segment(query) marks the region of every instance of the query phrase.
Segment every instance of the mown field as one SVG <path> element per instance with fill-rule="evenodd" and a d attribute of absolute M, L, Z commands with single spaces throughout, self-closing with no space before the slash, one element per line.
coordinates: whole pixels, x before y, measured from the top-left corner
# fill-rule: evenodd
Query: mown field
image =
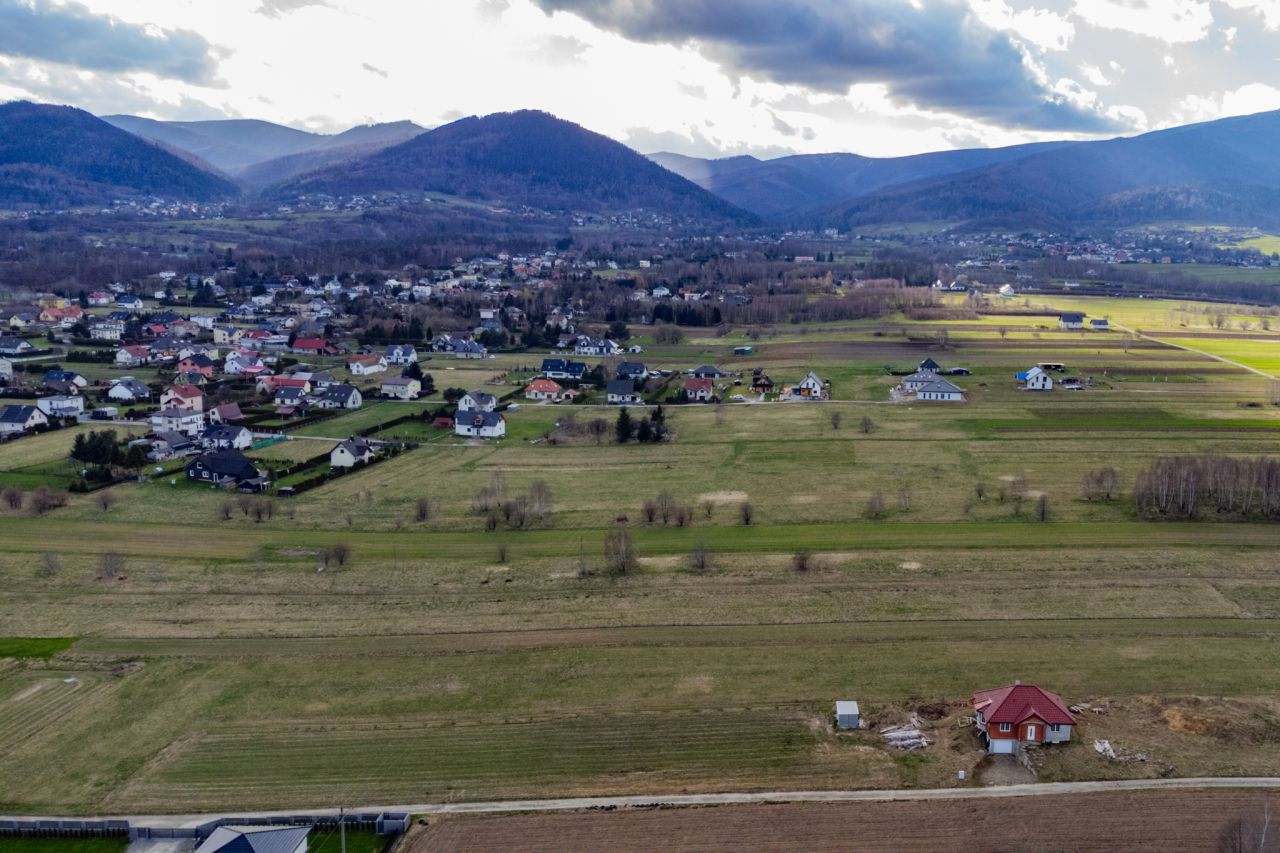
<path fill-rule="evenodd" d="M 1149 765 L 1110 765 L 1081 742 L 1047 771 L 1057 778 L 1112 778 L 1172 765 L 1177 775 L 1264 773 L 1280 764 L 1280 721 L 1265 698 L 1280 689 L 1280 581 L 1275 577 L 1276 524 L 1221 519 L 1155 523 L 1137 518 L 1128 499 L 1085 501 L 1080 485 L 1087 470 L 1114 466 L 1126 495 L 1139 471 L 1160 455 L 1211 451 L 1247 457 L 1280 453 L 1280 419 L 1266 378 L 1195 352 L 1115 333 L 1081 335 L 1021 324 L 883 322 L 780 329 L 755 341 L 757 355 L 731 357 L 741 339 L 694 329 L 687 343 L 645 354 L 654 366 L 763 367 L 781 384 L 814 370 L 831 380 L 836 403 L 669 407 L 673 441 L 658 446 L 544 438 L 561 417 L 614 417 L 616 412 L 584 406 L 526 406 L 509 414 L 509 437 L 485 444 L 402 424 L 419 448 L 256 513 L 236 506 L 225 520 L 221 493 L 164 479 L 116 486 L 108 509 L 87 496 L 44 516 L 0 507 L 0 636 L 60 640 L 0 642 L 0 812 L 114 812 L 281 807 L 601 793 L 948 785 L 977 759 L 974 745 L 903 756 L 831 733 L 825 719 L 835 698 L 859 698 L 870 713 L 893 716 L 920 702 L 961 703 L 972 691 L 1019 679 L 1041 683 L 1078 702 L 1106 698 L 1140 710 L 1139 696 L 1249 705 L 1247 738 L 1211 726 L 1175 730 L 1153 710 L 1104 724 L 1154 753 Z M 890 404 L 888 367 L 909 369 L 925 357 L 970 368 L 964 405 Z M 491 525 L 473 504 L 482 489 L 515 501 L 540 480 L 553 494 L 551 511 Z M 1030 394 L 1014 388 L 1013 373 L 1047 360 L 1094 381 L 1089 391 Z M 340 438 L 416 407 L 386 402 L 313 426 L 315 437 Z M 602 542 L 616 526 L 629 531 L 638 564 L 623 577 L 607 573 Z M 57 464 L 57 442 L 0 445 L 0 465 Z M 331 442 L 299 439 L 257 451 L 264 459 L 292 462 L 328 448 Z M 684 526 L 645 519 L 644 502 L 663 493 L 689 514 Z M 459 373 L 478 381 L 521 366 L 519 356 Z M 102 552 L 117 554 L 115 578 L 99 580 Z M 1169 307 L 1124 305 L 1122 310 L 1168 317 Z M 692 551 L 708 554 L 705 571 L 691 564 Z M 1130 318 L 1156 338 L 1158 323 Z"/>

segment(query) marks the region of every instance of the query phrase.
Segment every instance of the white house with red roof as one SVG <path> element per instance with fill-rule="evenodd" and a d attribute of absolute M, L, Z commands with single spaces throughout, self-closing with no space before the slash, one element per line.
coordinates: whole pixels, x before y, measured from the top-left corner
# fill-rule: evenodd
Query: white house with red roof
<path fill-rule="evenodd" d="M 1028 744 L 1043 744 L 1062 743 L 1070 740 L 1075 718 L 1060 696 L 1036 686 L 1016 682 L 1012 685 L 975 693 L 972 699 L 977 727 L 982 733 L 991 754 L 1012 754 Z"/>
<path fill-rule="evenodd" d="M 205 396 L 203 390 L 196 386 L 187 384 L 175 384 L 165 389 L 160 398 L 160 405 L 162 409 L 175 409 L 190 412 L 203 412 L 204 408 Z"/>

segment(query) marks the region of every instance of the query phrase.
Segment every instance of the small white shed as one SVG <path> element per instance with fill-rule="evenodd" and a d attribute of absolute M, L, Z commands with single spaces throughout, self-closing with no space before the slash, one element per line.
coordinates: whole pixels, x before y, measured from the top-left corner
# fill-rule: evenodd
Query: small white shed
<path fill-rule="evenodd" d="M 836 723 L 838 729 L 856 729 L 860 728 L 860 720 L 859 707 L 857 701 L 836 701 Z"/>

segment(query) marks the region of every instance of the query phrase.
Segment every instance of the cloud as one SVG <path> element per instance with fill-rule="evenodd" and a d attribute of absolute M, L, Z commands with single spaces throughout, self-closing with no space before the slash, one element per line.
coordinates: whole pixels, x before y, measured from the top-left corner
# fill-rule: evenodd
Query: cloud
<path fill-rule="evenodd" d="M 366 62 L 362 64 L 363 70 L 377 75 L 385 79 L 388 78 L 388 72 L 385 70 L 374 66 Z"/>
<path fill-rule="evenodd" d="M 481 18 L 491 22 L 500 19 L 509 8 L 509 0 L 478 0 L 477 9 Z"/>
<path fill-rule="evenodd" d="M 554 66 L 572 65 L 581 63 L 585 52 L 590 48 L 586 42 L 571 36 L 561 35 L 549 35 L 542 39 L 535 50 L 542 60 L 549 65 Z"/>
<path fill-rule="evenodd" d="M 239 117 L 238 111 L 217 107 L 185 94 L 166 98 L 145 85 L 121 76 L 83 71 L 60 65 L 43 64 L 21 59 L 0 58 L 0 99 L 25 99 L 47 103 L 72 105 L 99 115 L 120 114 L 133 114 L 179 120 L 221 119 Z"/>
<path fill-rule="evenodd" d="M 277 18 L 303 8 L 312 7 L 328 7 L 328 0 L 261 0 L 261 5 L 255 11 L 259 14 L 272 18 Z"/>
<path fill-rule="evenodd" d="M 95 14 L 81 4 L 72 2 L 56 5 L 48 0 L 0 0 L 0 54 L 59 63 L 96 71 L 117 72 L 139 71 L 201 85 L 216 84 L 217 66 L 209 43 L 197 33 L 185 30 L 167 30 L 128 23 L 112 16 Z"/>
<path fill-rule="evenodd" d="M 773 129 L 785 136 L 794 136 L 799 133 L 798 129 L 781 119 L 777 114 L 770 111 Z"/>
<path fill-rule="evenodd" d="M 1164 41 L 1169 44 L 1191 43 L 1203 39 L 1209 32 L 1214 20 L 1213 12 L 1207 0 L 1076 0 L 1072 12 L 1095 27 L 1120 30 Z"/>
<path fill-rule="evenodd" d="M 826 0 L 532 0 L 544 13 L 566 12 L 636 42 L 690 46 L 735 76 L 804 87 L 817 92 L 844 94 L 856 83 L 883 83 L 895 102 L 974 118 L 1007 127 L 1082 132 L 1118 130 L 1115 120 L 1058 97 L 1028 64 L 1022 46 L 1011 36 L 985 25 L 962 0 L 864 0 L 856 3 Z"/>
<path fill-rule="evenodd" d="M 696 125 L 688 125 L 685 133 L 641 127 L 628 128 L 623 142 L 634 150 L 647 154 L 667 152 L 712 159 L 746 155 L 766 159 L 771 159 L 796 154 L 797 150 L 782 146 L 760 146 L 741 143 L 734 143 L 706 136 Z"/>

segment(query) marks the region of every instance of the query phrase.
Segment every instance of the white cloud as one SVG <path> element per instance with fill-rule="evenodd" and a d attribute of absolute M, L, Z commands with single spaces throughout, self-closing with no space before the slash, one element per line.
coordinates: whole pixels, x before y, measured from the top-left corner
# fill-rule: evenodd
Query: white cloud
<path fill-rule="evenodd" d="M 1264 83 L 1251 83 L 1234 90 L 1224 92 L 1186 96 L 1180 103 L 1175 123 L 1212 120 L 1217 118 L 1252 114 L 1280 109 L 1280 89 Z"/>
<path fill-rule="evenodd" d="M 973 12 L 984 24 L 995 29 L 1011 33 L 1028 43 L 1048 51 L 1064 51 L 1069 47 L 1076 33 L 1076 26 L 1064 16 L 1047 9 L 1029 9 L 1016 11 L 1004 0 L 970 0 L 970 6 Z"/>
<path fill-rule="evenodd" d="M 1111 82 L 1102 70 L 1096 66 L 1087 64 L 1081 66 L 1080 70 L 1085 79 L 1094 85 L 1103 87 L 1110 86 Z"/>
<path fill-rule="evenodd" d="M 1280 29 L 1280 0 L 1221 0 L 1228 6 L 1236 10 L 1254 12 L 1263 18 L 1266 28 L 1270 30 Z"/>
<path fill-rule="evenodd" d="M 1071 12 L 1092 26 L 1105 29 L 1119 30 L 1160 40 L 1170 44 L 1198 42 L 1207 35 L 1213 23 L 1213 14 L 1208 0 L 1076 0 Z"/>

